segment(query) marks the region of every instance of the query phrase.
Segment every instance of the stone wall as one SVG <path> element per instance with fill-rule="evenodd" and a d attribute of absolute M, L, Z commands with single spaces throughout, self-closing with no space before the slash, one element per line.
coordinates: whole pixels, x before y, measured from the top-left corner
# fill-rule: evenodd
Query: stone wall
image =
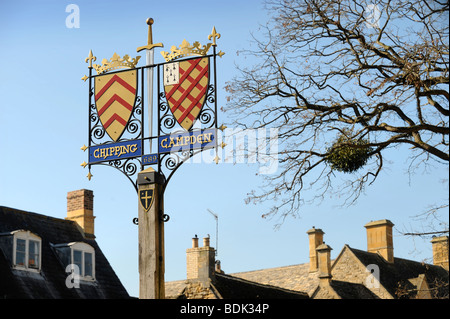
<path fill-rule="evenodd" d="M 332 279 L 336 280 L 362 284 L 364 285 L 377 296 L 382 299 L 393 299 L 389 292 L 385 288 L 384 289 L 380 283 L 377 288 L 376 282 L 371 282 L 369 277 L 371 273 L 362 265 L 349 249 L 346 248 L 335 264 L 332 270 Z"/>
<path fill-rule="evenodd" d="M 209 284 L 206 285 L 200 282 L 189 282 L 186 286 L 184 293 L 187 299 L 218 299 L 218 298 L 214 293 Z"/>
<path fill-rule="evenodd" d="M 341 299 L 332 289 L 331 287 L 323 286 L 319 286 L 313 297 L 315 299 Z"/>

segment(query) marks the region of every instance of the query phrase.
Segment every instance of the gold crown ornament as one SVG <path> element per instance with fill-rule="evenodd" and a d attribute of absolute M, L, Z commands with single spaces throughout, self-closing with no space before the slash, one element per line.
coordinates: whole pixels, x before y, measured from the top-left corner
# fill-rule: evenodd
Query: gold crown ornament
<path fill-rule="evenodd" d="M 102 74 L 107 72 L 113 70 L 124 68 L 131 68 L 129 69 L 135 68 L 140 58 L 140 56 L 136 56 L 135 58 L 131 58 L 129 55 L 125 55 L 121 58 L 117 53 L 114 53 L 110 60 L 106 59 L 102 59 L 102 65 L 94 64 L 92 65 L 95 69 L 97 72 L 97 74 Z"/>
<path fill-rule="evenodd" d="M 173 46 L 171 48 L 171 52 L 161 51 L 163 58 L 168 62 L 180 58 L 188 56 L 206 56 L 211 46 L 216 46 L 216 38 L 220 38 L 220 34 L 216 32 L 215 27 L 213 27 L 212 33 L 208 37 L 209 40 L 213 39 L 213 43 L 209 43 L 202 46 L 197 40 L 191 45 L 188 41 L 184 39 L 179 47 Z M 221 58 L 225 53 L 221 51 L 218 54 Z"/>

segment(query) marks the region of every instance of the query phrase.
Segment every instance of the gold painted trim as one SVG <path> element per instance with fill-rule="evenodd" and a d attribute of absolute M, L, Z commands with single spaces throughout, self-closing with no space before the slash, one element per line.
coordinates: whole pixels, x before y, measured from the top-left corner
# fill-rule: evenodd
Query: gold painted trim
<path fill-rule="evenodd" d="M 93 54 L 91 49 L 88 56 L 85 60 L 85 61 L 87 64 L 89 60 L 89 66 L 87 67 L 92 68 L 92 64 L 93 60 L 95 63 L 96 59 L 96 58 Z"/>
<path fill-rule="evenodd" d="M 110 60 L 106 59 L 102 59 L 102 65 L 94 64 L 93 65 L 93 66 L 97 72 L 97 74 L 102 74 L 107 72 L 113 70 L 121 68 L 127 68 L 131 69 L 135 68 L 140 58 L 140 56 L 136 56 L 135 58 L 132 58 L 128 55 L 124 55 L 122 59 L 117 53 L 114 53 Z"/>
<path fill-rule="evenodd" d="M 214 26 L 211 34 L 208 36 L 208 40 L 211 40 L 212 37 L 213 41 L 212 45 L 214 46 L 217 46 L 216 42 L 216 38 L 220 40 L 221 34 L 216 32 L 215 26 Z"/>

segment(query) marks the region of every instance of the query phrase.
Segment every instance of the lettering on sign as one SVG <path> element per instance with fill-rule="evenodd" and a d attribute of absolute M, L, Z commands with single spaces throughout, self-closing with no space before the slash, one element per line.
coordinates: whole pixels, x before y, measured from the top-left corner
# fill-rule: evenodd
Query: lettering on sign
<path fill-rule="evenodd" d="M 139 139 L 134 141 L 128 141 L 119 143 L 107 144 L 96 146 L 90 148 L 89 157 L 89 163 L 97 162 L 115 160 L 124 158 L 128 158 L 137 157 L 142 155 L 141 142 Z"/>
<path fill-rule="evenodd" d="M 158 154 L 147 154 L 142 156 L 142 165 L 146 165 L 157 164 L 158 162 Z"/>
<path fill-rule="evenodd" d="M 163 153 L 176 152 L 185 150 L 215 147 L 216 139 L 216 133 L 215 129 L 208 129 L 206 130 L 202 130 L 186 133 L 173 134 L 159 137 L 158 144 L 158 149 L 159 153 Z"/>

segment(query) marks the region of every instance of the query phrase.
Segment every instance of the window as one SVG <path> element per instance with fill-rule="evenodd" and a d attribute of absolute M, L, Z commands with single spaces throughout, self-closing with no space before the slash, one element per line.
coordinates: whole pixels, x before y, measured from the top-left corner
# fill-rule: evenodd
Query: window
<path fill-rule="evenodd" d="M 14 237 L 13 246 L 13 266 L 18 269 L 31 270 L 35 270 L 39 271 L 41 262 L 41 238 L 34 234 L 29 231 L 20 230 L 12 233 Z"/>
<path fill-rule="evenodd" d="M 29 240 L 28 245 L 29 249 L 28 250 L 28 267 L 38 269 L 39 267 L 39 258 L 40 246 L 40 242 L 32 240 Z"/>
<path fill-rule="evenodd" d="M 72 251 L 73 257 L 73 262 L 72 263 L 78 266 L 78 268 L 80 271 L 80 276 L 82 272 L 82 265 L 83 267 L 82 258 L 83 252 L 78 250 L 74 250 Z"/>
<path fill-rule="evenodd" d="M 90 277 L 93 278 L 93 253 L 91 252 L 74 249 L 73 250 L 73 264 L 77 265 L 80 272 L 79 276 L 83 277 L 88 278 Z"/>
<path fill-rule="evenodd" d="M 90 276 L 91 278 L 93 275 L 93 266 L 92 262 L 93 256 L 92 258 L 92 253 L 84 252 L 84 259 L 85 257 L 84 264 L 84 275 L 88 277 Z"/>
<path fill-rule="evenodd" d="M 87 280 L 95 280 L 95 251 L 93 247 L 85 243 L 81 242 L 72 242 L 74 243 L 52 245 L 55 249 L 64 266 L 65 267 L 71 264 L 76 265 L 76 269 L 79 273 L 80 279 Z"/>
<path fill-rule="evenodd" d="M 16 238 L 16 260 L 15 265 L 25 267 L 26 253 L 26 240 L 22 239 Z"/>

